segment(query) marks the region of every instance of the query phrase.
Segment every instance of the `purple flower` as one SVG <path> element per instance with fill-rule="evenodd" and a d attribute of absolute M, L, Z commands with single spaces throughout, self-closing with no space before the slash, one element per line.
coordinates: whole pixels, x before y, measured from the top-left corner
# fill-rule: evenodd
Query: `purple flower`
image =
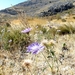
<path fill-rule="evenodd" d="M 26 28 L 26 29 L 21 31 L 21 33 L 29 33 L 31 30 L 31 28 Z"/>
<path fill-rule="evenodd" d="M 33 54 L 37 54 L 44 49 L 44 46 L 36 42 L 31 44 L 27 47 L 27 52 L 31 52 Z"/>

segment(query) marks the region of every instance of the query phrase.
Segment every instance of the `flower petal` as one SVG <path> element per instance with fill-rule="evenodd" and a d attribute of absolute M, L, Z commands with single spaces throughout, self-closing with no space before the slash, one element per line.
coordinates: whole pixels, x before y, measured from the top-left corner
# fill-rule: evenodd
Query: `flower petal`
<path fill-rule="evenodd" d="M 45 47 L 40 44 L 36 42 L 31 44 L 27 47 L 27 52 L 31 52 L 33 54 L 37 54 L 44 49 L 44 48 Z"/>

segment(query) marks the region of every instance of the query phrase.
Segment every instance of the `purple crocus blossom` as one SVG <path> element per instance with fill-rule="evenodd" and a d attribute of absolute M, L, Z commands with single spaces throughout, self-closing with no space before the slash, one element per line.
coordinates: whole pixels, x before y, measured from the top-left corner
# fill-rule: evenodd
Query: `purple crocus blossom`
<path fill-rule="evenodd" d="M 27 52 L 31 52 L 33 54 L 37 54 L 44 49 L 44 46 L 36 42 L 35 42 L 31 44 L 27 47 Z"/>
<path fill-rule="evenodd" d="M 21 33 L 29 33 L 31 30 L 31 28 L 26 28 L 26 29 L 21 31 Z"/>

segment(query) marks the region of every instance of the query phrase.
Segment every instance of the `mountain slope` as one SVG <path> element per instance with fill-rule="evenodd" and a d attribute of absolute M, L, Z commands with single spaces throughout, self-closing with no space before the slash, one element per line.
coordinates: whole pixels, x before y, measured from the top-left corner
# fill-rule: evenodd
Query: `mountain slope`
<path fill-rule="evenodd" d="M 52 15 L 58 13 L 58 12 L 62 12 L 63 10 L 66 10 L 71 8 L 74 7 L 73 3 L 75 2 L 75 0 L 29 0 L 29 1 L 25 1 L 25 2 L 20 3 L 14 6 L 13 6 L 13 8 L 12 7 L 0 11 L 0 13 L 4 13 L 4 14 L 17 15 L 17 12 L 23 12 L 23 13 L 26 13 L 27 15 L 30 15 L 30 16 L 36 16 L 36 15 L 40 15 L 40 16 L 48 16 L 48 15 Z M 18 11 L 16 12 L 16 11 Z M 14 8 L 14 9 L 13 9 Z"/>

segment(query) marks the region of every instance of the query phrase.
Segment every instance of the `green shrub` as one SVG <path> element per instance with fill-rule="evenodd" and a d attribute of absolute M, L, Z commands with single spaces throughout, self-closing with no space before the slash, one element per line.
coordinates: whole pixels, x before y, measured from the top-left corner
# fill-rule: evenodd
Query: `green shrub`
<path fill-rule="evenodd" d="M 0 39 L 1 47 L 6 50 L 13 50 L 18 49 L 22 50 L 24 48 L 25 51 L 26 46 L 31 42 L 30 37 L 28 34 L 25 34 L 21 33 L 21 30 L 12 30 L 11 27 L 9 31 L 8 27 L 4 26 L 6 27 L 4 27 L 1 29 L 0 30 Z"/>
<path fill-rule="evenodd" d="M 70 24 L 66 25 L 62 25 L 58 27 L 58 30 L 60 30 L 59 34 L 70 34 L 75 33 L 75 26 Z"/>

